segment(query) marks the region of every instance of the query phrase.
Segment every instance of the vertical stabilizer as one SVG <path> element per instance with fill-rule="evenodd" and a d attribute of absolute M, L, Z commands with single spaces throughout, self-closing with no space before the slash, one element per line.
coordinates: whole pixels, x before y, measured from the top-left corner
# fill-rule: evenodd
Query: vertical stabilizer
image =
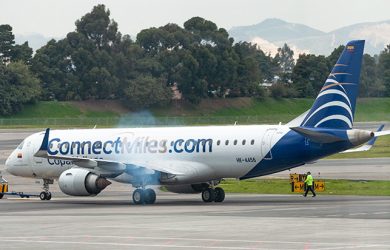
<path fill-rule="evenodd" d="M 364 46 L 364 40 L 355 40 L 348 43 L 333 68 L 315 101 L 309 112 L 306 116 L 301 125 L 307 127 L 333 128 L 344 129 L 351 129 L 353 125 L 356 102 L 358 91 L 361 65 Z"/>

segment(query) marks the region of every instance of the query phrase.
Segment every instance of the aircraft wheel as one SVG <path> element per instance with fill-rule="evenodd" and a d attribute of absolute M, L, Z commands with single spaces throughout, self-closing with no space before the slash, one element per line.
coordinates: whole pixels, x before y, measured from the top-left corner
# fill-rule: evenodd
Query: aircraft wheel
<path fill-rule="evenodd" d="M 154 204 L 156 200 L 156 194 L 154 190 L 152 189 L 146 189 L 144 192 L 144 200 L 146 204 Z"/>
<path fill-rule="evenodd" d="M 39 196 L 41 200 L 46 200 L 47 198 L 47 193 L 45 192 L 41 192 Z"/>
<path fill-rule="evenodd" d="M 202 200 L 205 202 L 211 202 L 215 200 L 215 194 L 216 196 L 214 189 L 210 188 L 205 189 L 202 193 Z"/>
<path fill-rule="evenodd" d="M 47 195 L 46 200 L 51 200 L 52 196 L 51 192 L 48 192 Z"/>
<path fill-rule="evenodd" d="M 132 198 L 133 198 L 133 202 L 136 204 L 143 204 L 144 202 L 144 190 L 140 189 L 136 189 L 133 193 Z"/>
<path fill-rule="evenodd" d="M 225 198 L 225 193 L 223 189 L 219 187 L 218 187 L 214 189 L 215 193 L 215 202 L 223 202 Z"/>

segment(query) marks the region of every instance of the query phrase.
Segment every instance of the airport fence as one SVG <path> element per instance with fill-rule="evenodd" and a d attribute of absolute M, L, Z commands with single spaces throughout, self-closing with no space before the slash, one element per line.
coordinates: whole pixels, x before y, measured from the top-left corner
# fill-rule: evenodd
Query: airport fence
<path fill-rule="evenodd" d="M 109 117 L 91 118 L 87 117 L 83 118 L 34 118 L 12 119 L 5 119 L 7 118 L 0 119 L 0 127 L 91 127 L 95 126 L 102 127 L 126 127 L 149 126 L 171 126 L 194 125 L 220 125 L 227 124 L 225 125 L 238 124 L 254 124 L 275 123 L 274 120 L 268 120 L 261 116 L 199 116 L 161 117 L 154 117 L 150 116 L 144 117 L 122 116 L 124 117 Z"/>

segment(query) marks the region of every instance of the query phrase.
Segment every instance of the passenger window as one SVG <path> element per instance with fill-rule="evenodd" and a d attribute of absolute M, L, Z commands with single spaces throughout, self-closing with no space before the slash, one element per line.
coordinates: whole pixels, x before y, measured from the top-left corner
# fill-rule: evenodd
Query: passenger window
<path fill-rule="evenodd" d="M 226 140 L 225 143 L 226 147 L 229 143 L 229 140 Z"/>
<path fill-rule="evenodd" d="M 237 145 L 237 140 L 234 140 L 234 145 Z"/>
<path fill-rule="evenodd" d="M 246 144 L 246 140 L 243 140 L 242 143 L 242 145 L 245 145 Z"/>
<path fill-rule="evenodd" d="M 251 140 L 251 145 L 254 145 L 255 140 Z"/>
<path fill-rule="evenodd" d="M 217 142 L 218 147 L 219 146 L 221 141 L 219 139 Z"/>

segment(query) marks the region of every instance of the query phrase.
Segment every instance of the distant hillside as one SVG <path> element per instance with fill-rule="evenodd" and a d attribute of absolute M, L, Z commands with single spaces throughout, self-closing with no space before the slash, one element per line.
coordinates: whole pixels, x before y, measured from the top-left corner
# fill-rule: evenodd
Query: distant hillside
<path fill-rule="evenodd" d="M 237 40 L 242 40 L 246 41 L 251 40 L 256 37 L 261 37 L 261 38 L 271 42 L 276 42 L 285 40 L 298 39 L 303 37 L 320 36 L 327 34 L 323 32 L 302 24 L 289 23 L 285 21 L 278 19 L 267 19 L 262 22 L 254 25 L 234 27 L 228 33 Z"/>
<path fill-rule="evenodd" d="M 365 39 L 366 43 L 365 52 L 373 55 L 378 53 L 388 44 L 390 44 L 390 20 L 377 22 L 360 23 L 340 28 L 330 32 L 326 33 L 302 24 L 291 23 L 278 19 L 267 19 L 262 22 L 255 25 L 233 27 L 229 32 L 232 37 L 237 41 L 248 41 L 258 43 L 261 48 L 272 53 L 274 49 L 279 47 L 286 43 L 291 47 L 295 48 L 298 53 L 301 51 L 310 53 L 327 55 L 331 53 L 335 47 L 345 43 L 350 40 L 359 39 Z"/>

